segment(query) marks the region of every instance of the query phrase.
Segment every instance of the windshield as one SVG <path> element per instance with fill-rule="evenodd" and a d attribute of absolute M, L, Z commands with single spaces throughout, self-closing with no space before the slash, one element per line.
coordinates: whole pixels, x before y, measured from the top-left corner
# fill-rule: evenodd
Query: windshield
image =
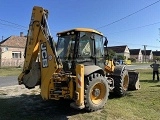
<path fill-rule="evenodd" d="M 75 40 L 75 35 L 67 35 L 65 36 L 61 36 L 58 38 L 57 49 L 57 54 L 60 58 L 64 58 L 73 57 L 74 48 Z"/>
<path fill-rule="evenodd" d="M 80 32 L 79 48 L 78 52 L 80 56 L 84 58 L 85 57 L 90 57 L 93 52 L 92 45 L 93 47 L 93 40 L 91 38 L 92 33 L 82 32 Z"/>
<path fill-rule="evenodd" d="M 85 32 L 80 32 L 80 36 L 79 47 L 79 51 L 78 51 L 82 58 L 83 57 L 90 57 L 92 55 L 96 55 L 96 57 L 102 57 L 103 53 L 104 55 L 103 46 L 103 36 L 93 33 Z M 95 44 L 94 42 L 95 40 Z M 94 47 L 95 45 L 95 49 Z"/>

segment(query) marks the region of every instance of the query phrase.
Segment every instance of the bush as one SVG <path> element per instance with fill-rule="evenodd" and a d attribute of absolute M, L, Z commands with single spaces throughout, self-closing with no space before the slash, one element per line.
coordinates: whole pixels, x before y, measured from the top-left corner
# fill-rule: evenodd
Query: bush
<path fill-rule="evenodd" d="M 158 56 L 154 56 L 153 59 L 153 61 L 158 60 L 156 61 L 160 61 L 160 57 Z"/>
<path fill-rule="evenodd" d="M 131 58 L 127 59 L 132 61 L 130 62 L 136 62 L 136 59 L 134 58 Z"/>

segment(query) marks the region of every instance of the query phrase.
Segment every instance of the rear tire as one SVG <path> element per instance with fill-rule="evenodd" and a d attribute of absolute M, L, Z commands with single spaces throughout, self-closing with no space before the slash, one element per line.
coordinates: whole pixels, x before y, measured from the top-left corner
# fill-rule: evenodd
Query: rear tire
<path fill-rule="evenodd" d="M 128 72 L 129 71 L 125 70 L 123 71 L 121 76 L 114 76 L 114 84 L 115 88 L 113 90 L 115 95 L 119 97 L 125 96 L 128 89 L 129 81 L 129 77 Z"/>
<path fill-rule="evenodd" d="M 107 80 L 104 77 L 98 73 L 95 73 L 90 75 L 86 78 L 85 79 L 85 84 L 84 99 L 85 109 L 88 111 L 95 111 L 104 107 L 104 106 L 107 101 L 109 93 L 109 89 Z"/>

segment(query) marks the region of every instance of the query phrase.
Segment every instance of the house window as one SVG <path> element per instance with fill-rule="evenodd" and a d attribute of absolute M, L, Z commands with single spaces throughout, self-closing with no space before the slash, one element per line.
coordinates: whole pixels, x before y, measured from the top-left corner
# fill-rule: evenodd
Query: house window
<path fill-rule="evenodd" d="M 12 54 L 12 58 L 21 58 L 21 52 L 14 52 L 13 50 Z"/>
<path fill-rule="evenodd" d="M 5 47 L 3 50 L 4 52 L 8 51 L 8 47 Z"/>

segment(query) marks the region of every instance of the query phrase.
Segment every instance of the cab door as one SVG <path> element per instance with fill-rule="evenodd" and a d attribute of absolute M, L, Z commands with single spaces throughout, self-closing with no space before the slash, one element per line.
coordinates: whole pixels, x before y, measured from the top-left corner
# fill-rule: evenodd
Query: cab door
<path fill-rule="evenodd" d="M 96 65 L 102 68 L 103 70 L 105 61 L 104 58 L 104 49 L 103 40 L 103 36 L 101 36 L 97 34 L 96 33 L 94 37 L 95 41 L 95 47 L 96 61 Z"/>

